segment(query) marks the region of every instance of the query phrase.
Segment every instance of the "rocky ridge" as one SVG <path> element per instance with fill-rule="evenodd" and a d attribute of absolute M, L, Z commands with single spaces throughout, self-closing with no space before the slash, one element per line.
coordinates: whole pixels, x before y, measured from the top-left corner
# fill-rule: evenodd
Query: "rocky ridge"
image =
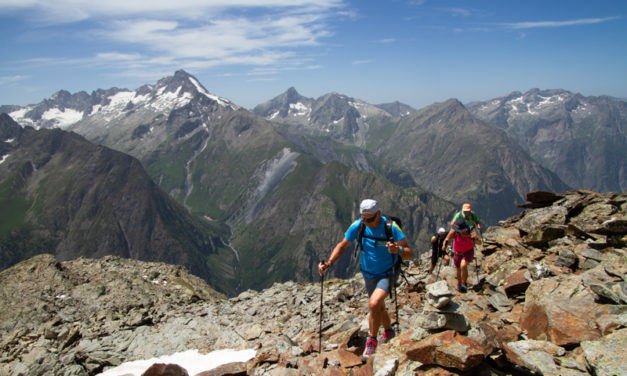
<path fill-rule="evenodd" d="M 250 361 L 200 373 L 204 375 L 487 375 L 615 375 L 627 373 L 624 350 L 627 337 L 627 193 L 600 193 L 578 190 L 559 193 L 541 192 L 530 193 L 523 213 L 489 228 L 483 236 L 484 242 L 469 270 L 471 287 L 466 294 L 450 292 L 455 282 L 455 269 L 444 265 L 428 276 L 428 251 L 408 265 L 398 291 L 400 334 L 388 344 L 381 345 L 365 365 L 359 360 L 367 329 L 367 303 L 360 275 L 346 280 L 330 279 L 321 284 L 280 283 L 260 292 L 248 290 L 229 300 L 216 293 L 181 267 L 111 257 L 58 262 L 48 255 L 37 256 L 0 273 L 0 295 L 4 303 L 0 309 L 0 375 L 93 375 L 119 363 L 193 349 L 203 352 L 226 348 L 256 348 L 256 357 Z M 323 290 L 322 351 L 318 348 L 322 286 Z"/>

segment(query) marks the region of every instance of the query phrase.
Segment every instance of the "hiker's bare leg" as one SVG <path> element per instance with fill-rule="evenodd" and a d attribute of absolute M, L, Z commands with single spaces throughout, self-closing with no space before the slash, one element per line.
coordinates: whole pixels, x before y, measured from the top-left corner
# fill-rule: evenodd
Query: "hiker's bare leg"
<path fill-rule="evenodd" d="M 465 283 L 467 283 L 468 271 L 468 262 L 464 259 L 462 259 L 460 264 L 460 268 L 458 269 L 461 269 L 459 275 L 461 278 L 460 282 Z"/>
<path fill-rule="evenodd" d="M 370 297 L 368 302 L 369 306 L 370 315 L 369 316 L 369 328 L 370 336 L 377 338 L 378 332 L 381 325 L 385 328 L 391 328 L 391 321 L 389 316 L 385 308 L 385 297 L 387 296 L 387 292 L 384 289 L 376 288 L 373 293 Z"/>

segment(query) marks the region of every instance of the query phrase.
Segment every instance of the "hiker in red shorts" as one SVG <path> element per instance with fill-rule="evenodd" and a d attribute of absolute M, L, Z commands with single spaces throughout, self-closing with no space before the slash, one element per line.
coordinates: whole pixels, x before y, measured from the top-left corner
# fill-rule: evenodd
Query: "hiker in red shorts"
<path fill-rule="evenodd" d="M 470 228 L 464 219 L 460 217 L 453 225 L 442 245 L 442 249 L 445 251 L 447 244 L 451 241 L 453 241 L 454 258 L 453 260 L 457 271 L 457 290 L 461 292 L 466 292 L 467 290 L 468 264 L 473 261 L 475 244 L 480 245 L 481 241 L 474 228 Z"/>

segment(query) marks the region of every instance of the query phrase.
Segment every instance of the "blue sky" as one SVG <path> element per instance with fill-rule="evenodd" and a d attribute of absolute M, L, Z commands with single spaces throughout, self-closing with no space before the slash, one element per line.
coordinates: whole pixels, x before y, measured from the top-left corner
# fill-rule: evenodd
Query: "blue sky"
<path fill-rule="evenodd" d="M 424 0 L 176 0 L 0 0 L 0 40 L 3 52 L 0 61 L 0 104 L 26 105 L 40 102 L 62 88 L 73 93 L 114 87 L 134 89 L 183 69 L 194 75 L 209 91 L 246 108 L 251 108 L 276 96 L 293 86 L 303 96 L 315 98 L 330 92 L 338 92 L 376 105 L 397 100 L 417 108 L 454 98 L 466 102 L 491 99 L 515 91 L 561 88 L 588 96 L 608 95 L 627 98 L 627 0 L 468 1 Z"/>

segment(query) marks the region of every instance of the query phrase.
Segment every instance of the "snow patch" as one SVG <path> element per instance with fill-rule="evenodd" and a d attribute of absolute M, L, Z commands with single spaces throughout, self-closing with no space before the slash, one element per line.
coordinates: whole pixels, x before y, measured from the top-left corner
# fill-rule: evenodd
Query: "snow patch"
<path fill-rule="evenodd" d="M 165 112 L 170 111 L 173 109 L 182 107 L 186 105 L 191 101 L 193 97 L 191 93 L 184 92 L 181 96 L 180 93 L 183 87 L 179 87 L 175 92 L 168 92 L 157 96 L 153 102 L 149 106 L 153 108 L 157 111 L 161 111 Z"/>
<path fill-rule="evenodd" d="M 276 111 L 276 112 L 269 116 L 268 119 L 269 120 L 271 120 L 277 117 L 280 113 L 280 111 Z"/>
<path fill-rule="evenodd" d="M 194 78 L 190 77 L 189 78 L 190 82 L 196 87 L 197 91 L 201 93 L 206 95 L 209 94 Z"/>
<path fill-rule="evenodd" d="M 1 164 L 6 161 L 6 160 L 10 155 L 11 154 L 7 154 L 0 157 L 0 164 Z"/>
<path fill-rule="evenodd" d="M 55 123 L 56 127 L 63 129 L 67 128 L 81 120 L 83 117 L 83 113 L 73 109 L 68 108 L 63 111 L 57 108 L 53 108 L 48 110 L 42 115 L 42 119 L 46 120 L 50 120 Z"/>
<path fill-rule="evenodd" d="M 348 104 L 353 107 L 357 109 L 359 109 L 359 107 L 363 107 L 365 106 L 361 103 L 352 101 L 349 101 Z"/>
<path fill-rule="evenodd" d="M 31 109 L 30 107 L 26 107 L 9 113 L 9 116 L 13 118 L 14 119 L 20 118 L 24 118 L 26 112 L 30 111 Z"/>
<path fill-rule="evenodd" d="M 236 107 L 235 106 L 231 104 L 231 102 L 225 99 L 210 93 L 203 88 L 194 78 L 190 77 L 189 78 L 190 82 L 194 85 L 199 92 L 209 98 L 215 101 L 220 105 L 225 107 L 229 106 L 234 109 L 236 109 Z"/>
<path fill-rule="evenodd" d="M 5 140 L 4 141 L 4 142 L 9 143 L 13 143 L 15 140 L 15 138 L 10 138 Z"/>
<path fill-rule="evenodd" d="M 25 117 L 26 113 L 32 110 L 33 108 L 34 107 L 30 106 L 9 113 L 9 116 L 22 126 L 22 127 L 27 126 L 31 126 L 37 129 L 40 128 L 35 125 L 35 123 L 30 119 Z"/>
<path fill-rule="evenodd" d="M 92 107 L 92 110 L 90 114 L 89 115 L 89 116 L 93 115 L 101 110 L 102 106 L 101 104 L 97 104 Z"/>
<path fill-rule="evenodd" d="M 538 115 L 542 112 L 555 106 L 568 99 L 568 95 L 564 94 L 557 94 L 559 95 L 547 96 L 536 95 L 537 100 L 527 103 L 523 96 L 511 100 L 506 103 L 510 106 L 510 115 L 513 116 L 526 114 L 533 115 Z"/>
<path fill-rule="evenodd" d="M 150 359 L 133 361 L 124 363 L 114 368 L 109 369 L 99 374 L 99 376 L 139 376 L 155 363 L 174 364 L 178 364 L 187 371 L 189 375 L 195 375 L 204 371 L 210 370 L 225 364 L 237 362 L 245 362 L 251 359 L 256 355 L 256 351 L 251 349 L 237 351 L 231 349 L 219 350 L 206 354 L 201 354 L 195 349 L 182 352 Z"/>
<path fill-rule="evenodd" d="M 292 114 L 296 116 L 308 116 L 311 111 L 311 109 L 304 104 L 300 102 L 297 103 L 291 104 L 290 105 L 290 112 L 294 111 Z"/>

